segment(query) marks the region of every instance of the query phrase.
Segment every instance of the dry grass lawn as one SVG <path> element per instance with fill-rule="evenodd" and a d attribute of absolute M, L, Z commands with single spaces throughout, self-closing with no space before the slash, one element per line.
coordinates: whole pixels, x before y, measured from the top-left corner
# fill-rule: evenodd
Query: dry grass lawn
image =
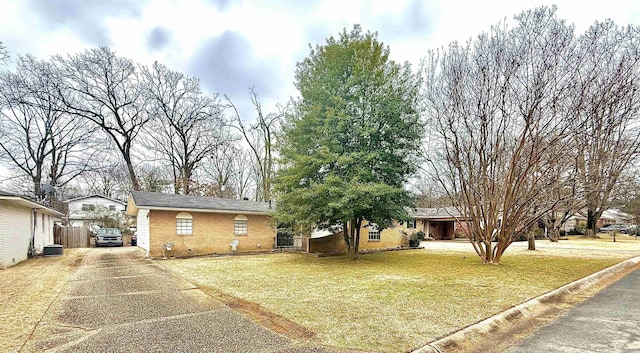
<path fill-rule="evenodd" d="M 83 256 L 89 249 L 65 249 L 63 256 L 57 257 L 35 258 L 24 261 L 5 270 L 0 270 L 0 277 L 2 281 L 0 288 L 0 323 L 0 352 L 15 352 L 20 350 L 59 292 L 67 282 L 70 276 L 74 272 Z"/>
<path fill-rule="evenodd" d="M 561 249 L 573 241 L 563 241 L 555 248 L 531 252 L 521 249 L 507 250 L 501 266 L 483 265 L 474 253 L 468 251 L 412 250 L 363 255 L 360 261 L 350 262 L 341 257 L 317 258 L 301 254 L 281 253 L 264 255 L 210 258 L 206 257 L 165 261 L 161 263 L 204 289 L 258 304 L 263 308 L 309 329 L 321 343 L 344 349 L 353 348 L 367 351 L 396 352 L 416 348 L 457 329 L 474 323 L 517 304 L 612 265 L 632 256 L 630 251 L 610 251 L 606 241 L 575 240 L 575 249 Z M 633 240 L 627 247 L 616 245 L 620 249 L 640 250 L 640 240 Z"/>

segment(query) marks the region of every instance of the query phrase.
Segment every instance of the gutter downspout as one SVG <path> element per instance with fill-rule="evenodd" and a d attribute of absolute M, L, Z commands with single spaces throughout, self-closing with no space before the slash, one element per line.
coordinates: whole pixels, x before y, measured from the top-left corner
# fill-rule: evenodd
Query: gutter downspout
<path fill-rule="evenodd" d="M 31 221 L 32 227 L 31 227 L 32 232 L 28 252 L 28 257 L 32 257 L 36 255 L 35 250 L 35 238 L 37 222 L 37 209 L 33 208 L 31 213 L 32 219 L 32 223 Z"/>

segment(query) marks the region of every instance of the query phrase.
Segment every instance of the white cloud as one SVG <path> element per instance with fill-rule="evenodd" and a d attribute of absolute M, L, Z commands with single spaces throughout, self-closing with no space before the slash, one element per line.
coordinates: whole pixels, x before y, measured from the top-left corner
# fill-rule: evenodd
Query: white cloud
<path fill-rule="evenodd" d="M 274 82 L 278 89 L 261 95 L 269 102 L 265 106 L 285 101 L 295 93 L 292 85 L 296 63 L 308 55 L 308 45 L 322 44 L 326 38 L 358 23 L 366 30 L 378 31 L 380 39 L 390 46 L 392 58 L 397 61 L 409 60 L 416 66 L 429 49 L 444 46 L 455 40 L 463 42 L 505 19 L 510 19 L 519 12 L 542 5 L 558 4 L 558 14 L 582 31 L 595 20 L 614 19 L 618 24 L 640 23 L 640 2 L 629 0 L 611 0 L 604 2 L 588 2 L 572 0 L 479 1 L 457 0 L 424 1 L 418 0 L 393 1 L 373 0 L 349 1 L 333 0 L 306 2 L 290 0 L 256 1 L 196 0 L 187 2 L 175 0 L 136 1 L 110 0 L 98 3 L 79 1 L 52 2 L 45 0 L 30 0 L 23 2 L 0 0 L 0 37 L 12 55 L 30 53 L 42 58 L 55 54 L 75 53 L 107 42 L 118 54 L 145 64 L 158 60 L 173 69 L 192 74 L 207 71 L 206 66 L 195 71 L 191 64 L 204 45 L 229 32 L 241 34 L 237 38 L 246 42 L 232 46 L 228 50 L 242 46 L 235 75 L 244 81 L 233 84 L 248 87 L 266 80 Z M 226 55 L 224 47 L 209 55 Z M 226 87 L 215 87 L 223 94 Z M 248 94 L 238 99 L 248 101 Z M 255 63 L 246 64 L 247 58 Z M 239 73 L 246 68 L 246 74 Z"/>

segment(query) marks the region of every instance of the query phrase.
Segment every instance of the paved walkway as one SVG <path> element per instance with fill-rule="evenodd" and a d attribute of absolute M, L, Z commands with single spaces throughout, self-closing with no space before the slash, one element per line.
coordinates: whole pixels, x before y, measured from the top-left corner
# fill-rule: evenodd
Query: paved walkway
<path fill-rule="evenodd" d="M 261 326 L 215 300 L 190 283 L 164 269 L 153 261 L 143 259 L 136 247 L 92 249 L 59 296 L 52 304 L 24 348 L 24 352 L 54 350 L 58 352 L 288 352 L 330 352 L 324 349 L 309 346 L 286 337 Z"/>
<path fill-rule="evenodd" d="M 640 270 L 636 270 L 608 287 L 593 297 L 588 299 L 548 325 L 542 328 L 505 351 L 507 353 L 562 352 L 579 353 L 594 352 L 623 353 L 640 352 Z"/>

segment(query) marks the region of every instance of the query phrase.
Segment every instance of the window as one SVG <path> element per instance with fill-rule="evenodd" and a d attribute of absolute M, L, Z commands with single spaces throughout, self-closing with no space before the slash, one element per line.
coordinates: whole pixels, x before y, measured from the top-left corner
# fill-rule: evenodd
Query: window
<path fill-rule="evenodd" d="M 415 229 L 416 227 L 416 220 L 414 219 L 412 220 L 408 220 L 406 226 L 407 229 Z"/>
<path fill-rule="evenodd" d="M 368 240 L 371 241 L 380 241 L 380 231 L 378 225 L 374 223 L 370 223 L 368 227 L 369 229 L 368 236 Z"/>
<path fill-rule="evenodd" d="M 243 215 L 239 215 L 235 217 L 234 222 L 234 231 L 235 235 L 247 235 L 248 233 L 248 218 Z"/>
<path fill-rule="evenodd" d="M 115 211 L 116 209 L 115 205 L 109 205 L 109 210 L 111 211 Z"/>
<path fill-rule="evenodd" d="M 95 209 L 95 205 L 91 204 L 82 204 L 82 211 L 94 211 Z"/>
<path fill-rule="evenodd" d="M 42 223 L 42 233 L 45 233 L 45 216 L 43 213 L 41 218 L 42 220 L 41 225 Z"/>
<path fill-rule="evenodd" d="M 189 235 L 193 234 L 192 230 L 193 224 L 193 218 L 190 213 L 185 212 L 181 212 L 176 215 L 176 235 Z"/>

